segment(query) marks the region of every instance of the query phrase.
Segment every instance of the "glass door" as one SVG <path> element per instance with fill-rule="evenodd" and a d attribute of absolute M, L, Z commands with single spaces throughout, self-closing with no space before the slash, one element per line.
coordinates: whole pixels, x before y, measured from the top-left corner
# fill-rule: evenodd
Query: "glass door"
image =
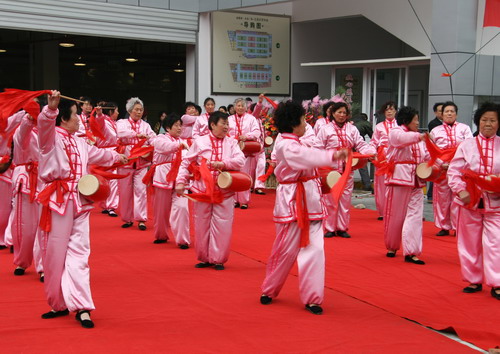
<path fill-rule="evenodd" d="M 388 101 L 394 101 L 399 106 L 406 104 L 407 100 L 407 68 L 376 68 L 371 70 L 371 88 L 370 92 L 371 108 L 371 115 L 374 119 L 374 124 L 381 122 L 385 119 L 384 115 L 377 113 L 381 106 Z"/>

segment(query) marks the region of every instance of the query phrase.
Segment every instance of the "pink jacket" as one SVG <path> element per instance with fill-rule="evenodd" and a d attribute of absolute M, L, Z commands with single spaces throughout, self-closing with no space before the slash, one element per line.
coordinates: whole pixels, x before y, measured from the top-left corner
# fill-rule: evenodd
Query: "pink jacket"
<path fill-rule="evenodd" d="M 241 118 L 236 115 L 229 116 L 228 120 L 229 124 L 229 136 L 234 138 L 238 140 L 239 135 L 244 135 L 248 138 L 246 140 L 259 141 L 261 136 L 261 131 L 259 127 L 259 124 L 254 116 L 245 112 Z"/>
<path fill-rule="evenodd" d="M 299 140 L 301 144 L 308 147 L 313 147 L 316 143 L 317 145 L 317 139 L 313 129 L 307 122 L 306 125 L 306 130 L 303 136 L 300 137 Z M 282 140 L 282 135 L 281 133 L 276 136 L 271 154 L 271 161 L 276 161 L 276 151 L 275 149 L 278 143 L 278 142 Z"/>
<path fill-rule="evenodd" d="M 117 126 L 117 122 L 112 120 L 108 115 L 102 114 L 96 117 L 96 122 L 98 123 L 100 131 L 102 132 L 105 138 L 104 140 L 96 137 L 96 146 L 100 148 L 116 148 L 118 145 Z"/>
<path fill-rule="evenodd" d="M 494 136 L 490 138 L 486 138 L 480 134 L 477 137 L 465 140 L 460 144 L 454 157 L 449 166 L 447 175 L 448 177 L 448 183 L 452 191 L 456 194 L 466 189 L 466 185 L 462 178 L 462 171 L 468 169 L 480 174 L 489 175 L 500 175 L 500 137 Z M 484 191 L 482 194 L 485 212 L 500 212 L 500 194 L 496 193 L 491 193 Z M 478 141 L 489 166 L 485 166 L 478 149 Z M 454 201 L 458 204 L 463 205 L 462 201 L 457 196 Z M 472 208 L 477 211 L 477 204 Z"/>
<path fill-rule="evenodd" d="M 191 173 L 187 170 L 189 165 L 194 161 L 199 167 L 204 157 L 209 161 L 222 161 L 225 165 L 225 170 L 231 170 L 240 171 L 245 162 L 245 158 L 235 139 L 228 137 L 221 139 L 216 138 L 211 132 L 210 134 L 201 136 L 194 140 L 193 144 L 183 160 L 180 167 L 176 183 L 182 183 L 187 185 L 191 177 Z M 204 193 L 206 188 L 202 179 L 193 181 L 192 191 L 198 193 Z M 221 190 L 225 198 L 235 194 L 228 190 Z M 217 188 L 216 179 L 220 173 L 218 170 L 213 170 L 212 173 Z"/>
<path fill-rule="evenodd" d="M 153 166 L 156 165 L 153 180 L 153 186 L 166 189 L 174 189 L 174 181 L 167 182 L 167 176 L 172 167 L 172 162 L 175 160 L 177 152 L 181 149 L 180 144 L 184 141 L 181 139 L 172 137 L 169 133 L 159 135 L 152 141 L 151 145 L 154 146 Z M 183 150 L 180 156 L 185 156 L 187 151 Z"/>
<path fill-rule="evenodd" d="M 279 141 L 277 138 L 274 149 L 276 162 L 274 173 L 279 183 L 276 193 L 276 197 L 274 211 L 274 222 L 279 223 L 289 223 L 297 220 L 296 201 L 297 181 L 302 178 L 306 196 L 309 220 L 320 220 L 325 218 L 326 214 L 326 208 L 322 199 L 321 188 L 316 167 L 327 166 L 333 166 L 333 150 L 322 150 L 305 146 L 301 142 L 298 136 L 288 133 L 282 133 Z"/>
<path fill-rule="evenodd" d="M 122 119 L 117 121 L 117 136 L 119 140 L 119 144 L 125 146 L 125 151 L 123 152 L 126 156 L 130 156 L 130 151 L 134 145 L 138 143 L 140 139 L 136 138 L 137 134 L 143 134 L 148 137 L 146 143 L 143 145 L 146 146 L 150 144 L 149 140 L 155 137 L 156 135 L 151 128 L 149 124 L 144 121 L 140 120 L 135 122 L 130 118 L 126 119 Z M 141 157 L 137 161 L 135 164 L 137 170 L 138 169 L 145 168 L 151 164 L 149 161 Z M 122 167 L 131 169 L 134 168 L 134 164 L 133 164 Z"/>
<path fill-rule="evenodd" d="M 342 148 L 353 149 L 363 154 L 376 154 L 376 149 L 368 144 L 360 135 L 358 130 L 354 125 L 347 122 L 340 128 L 335 122 L 329 122 L 323 127 L 322 127 L 317 135 L 317 144 L 314 146 L 321 149 L 331 149 L 338 150 Z M 333 168 L 341 173 L 344 171 L 345 161 L 335 161 Z"/>
<path fill-rule="evenodd" d="M 193 128 L 198 116 L 193 116 L 185 114 L 181 117 L 182 123 L 182 132 L 180 137 L 183 139 L 189 139 L 193 138 Z"/>
<path fill-rule="evenodd" d="M 14 146 L 13 164 L 17 166 L 14 169 L 12 180 L 14 193 L 18 192 L 21 185 L 22 186 L 20 191 L 25 194 L 30 194 L 31 188 L 31 181 L 35 178 L 36 181 L 38 177 L 37 169 L 39 156 L 38 141 L 38 131 L 35 126 L 35 122 L 24 116 L 21 124 L 15 133 L 13 138 Z M 41 183 L 37 183 L 38 190 Z"/>
<path fill-rule="evenodd" d="M 62 203 L 57 202 L 57 192 L 51 193 L 49 208 L 62 215 L 65 213 L 67 204 L 71 199 L 75 203 L 76 211 L 80 212 L 92 209 L 91 202 L 81 196 L 77 189 L 78 180 L 84 175 L 88 174 L 88 164 L 96 164 L 104 166 L 109 166 L 120 159 L 118 153 L 97 148 L 86 143 L 85 139 L 75 136 L 75 134 L 69 134 L 65 129 L 55 126 L 55 121 L 59 110 L 52 110 L 45 106 L 40 114 L 38 118 L 38 139 L 40 151 L 39 162 L 39 176 L 42 184 L 41 189 L 48 187 L 54 182 L 61 181 L 66 181 L 68 188 L 68 192 L 64 193 Z"/>
<path fill-rule="evenodd" d="M 419 164 L 429 160 L 429 155 L 425 147 L 424 142 L 420 140 L 420 133 L 416 132 L 410 131 L 404 126 L 397 126 L 390 131 L 388 139 L 389 145 L 387 149 L 387 160 L 391 163 L 395 164 L 393 175 L 386 176 L 385 185 L 395 185 L 417 187 L 425 187 L 425 182 L 416 176 L 416 169 Z"/>
<path fill-rule="evenodd" d="M 376 149 L 380 146 L 387 148 L 388 144 L 388 137 L 389 133 L 393 128 L 397 126 L 396 120 L 392 119 L 390 120 L 386 119 L 386 120 L 377 124 L 375 128 L 374 132 L 370 141 L 370 145 L 374 146 Z"/>
<path fill-rule="evenodd" d="M 11 155 L 11 148 L 9 138 L 18 127 L 21 123 L 24 116 L 25 116 L 26 112 L 22 110 L 9 117 L 8 120 L 4 135 L 0 135 L 0 159 L 4 158 L 8 161 Z M 7 169 L 3 174 L 0 174 L 0 180 L 10 183 L 12 177 L 13 167 L 11 164 L 11 168 Z"/>
<path fill-rule="evenodd" d="M 199 116 L 198 116 L 193 126 L 192 134 L 192 138 L 194 139 L 200 136 L 203 136 L 209 134 L 210 132 L 208 125 L 209 113 L 205 113 Z"/>

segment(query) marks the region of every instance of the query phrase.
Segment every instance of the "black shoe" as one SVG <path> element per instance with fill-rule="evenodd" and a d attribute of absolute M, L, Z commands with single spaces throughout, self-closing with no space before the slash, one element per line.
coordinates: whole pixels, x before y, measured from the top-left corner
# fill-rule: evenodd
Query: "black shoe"
<path fill-rule="evenodd" d="M 204 262 L 200 262 L 195 265 L 195 268 L 205 268 L 213 266 L 213 264 L 212 263 Z"/>
<path fill-rule="evenodd" d="M 491 288 L 491 293 L 492 297 L 493 297 L 498 300 L 500 300 L 500 293 L 497 293 L 496 290 L 500 290 L 500 288 Z"/>
<path fill-rule="evenodd" d="M 321 315 L 323 313 L 323 309 L 318 305 L 313 305 L 307 304 L 309 305 L 305 305 L 306 310 L 307 310 L 313 314 L 317 315 Z"/>
<path fill-rule="evenodd" d="M 376 219 L 382 221 L 383 220 L 383 216 L 380 216 Z"/>
<path fill-rule="evenodd" d="M 111 217 L 118 217 L 118 214 L 113 210 L 109 210 L 108 215 Z"/>
<path fill-rule="evenodd" d="M 87 328 L 94 328 L 94 324 L 92 320 L 86 319 L 81 320 L 81 315 L 85 313 L 89 314 L 90 316 L 90 312 L 86 310 L 84 310 L 79 312 L 78 312 L 75 317 L 77 321 L 79 321 L 80 322 L 82 327 Z"/>
<path fill-rule="evenodd" d="M 100 212 L 103 214 L 109 214 L 109 210 L 105 209 L 104 209 Z"/>
<path fill-rule="evenodd" d="M 25 273 L 25 269 L 19 267 L 14 270 L 14 275 L 19 276 L 24 275 Z"/>
<path fill-rule="evenodd" d="M 187 244 L 182 244 L 178 246 L 180 247 L 178 248 L 183 249 L 189 249 L 189 245 Z"/>
<path fill-rule="evenodd" d="M 413 255 L 406 255 L 405 258 L 405 262 L 414 263 L 414 264 L 423 265 L 425 264 L 425 262 L 417 258 Z"/>
<path fill-rule="evenodd" d="M 50 311 L 41 315 L 41 318 L 44 319 L 50 319 L 64 316 L 69 315 L 69 310 L 67 309 L 60 311 Z"/>
<path fill-rule="evenodd" d="M 240 208 L 240 203 L 239 202 L 235 202 L 234 204 L 234 208 Z"/>
<path fill-rule="evenodd" d="M 167 240 L 163 239 L 157 239 L 152 242 L 155 244 L 160 244 L 167 243 Z"/>
<path fill-rule="evenodd" d="M 145 231 L 147 228 L 144 222 L 139 222 L 138 227 L 141 231 Z"/>
<path fill-rule="evenodd" d="M 393 258 L 396 256 L 396 251 L 389 251 L 386 253 L 386 257 Z"/>
<path fill-rule="evenodd" d="M 338 237 L 347 238 L 351 238 L 350 234 L 349 234 L 345 231 L 337 231 L 336 234 Z"/>
<path fill-rule="evenodd" d="M 262 295 L 260 298 L 260 303 L 264 305 L 267 305 L 272 303 L 272 298 L 266 295 Z"/>
<path fill-rule="evenodd" d="M 477 292 L 482 291 L 482 284 L 470 284 L 470 285 L 464 288 L 463 287 L 463 292 L 466 293 L 473 293 Z"/>
<path fill-rule="evenodd" d="M 127 222 L 125 223 L 120 227 L 124 228 L 128 228 L 132 226 L 133 224 L 133 222 Z"/>
<path fill-rule="evenodd" d="M 2 245 L 0 245 L 0 250 L 6 249 L 7 247 L 8 246 Z"/>
<path fill-rule="evenodd" d="M 224 270 L 225 268 L 223 264 L 216 264 L 214 267 L 215 270 Z"/>
<path fill-rule="evenodd" d="M 39 279 L 41 283 L 44 283 L 44 273 L 39 273 Z"/>
<path fill-rule="evenodd" d="M 335 231 L 331 232 L 333 231 L 327 231 L 324 235 L 325 238 L 331 238 L 335 236 L 336 235 Z"/>
<path fill-rule="evenodd" d="M 248 205 L 246 204 L 242 204 L 240 208 L 241 209 L 248 209 Z"/>
<path fill-rule="evenodd" d="M 439 231 L 436 235 L 437 236 L 449 236 L 450 234 L 449 230 L 448 230 L 443 229 Z"/>
<path fill-rule="evenodd" d="M 255 192 L 255 194 L 261 195 L 265 195 L 266 193 L 260 189 L 256 189 Z"/>

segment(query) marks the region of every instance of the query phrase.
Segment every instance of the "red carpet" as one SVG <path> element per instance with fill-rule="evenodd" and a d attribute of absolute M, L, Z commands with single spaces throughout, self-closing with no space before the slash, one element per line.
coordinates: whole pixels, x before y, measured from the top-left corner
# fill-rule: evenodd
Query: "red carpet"
<path fill-rule="evenodd" d="M 6 250 L 0 251 L 0 339 L 0 352 L 11 353 L 89 352 L 98 353 L 148 353 L 163 352 L 186 353 L 276 353 L 365 352 L 376 353 L 469 352 L 473 350 L 402 318 L 408 318 L 434 328 L 454 327 L 461 337 L 484 348 L 489 348 L 499 344 L 498 325 L 493 324 L 498 317 L 498 303 L 485 291 L 479 294 L 467 295 L 460 293 L 461 284 L 453 238 L 441 239 L 426 237 L 423 258 L 429 263 L 424 266 L 404 264 L 400 255 L 394 259 L 387 259 L 384 255 L 381 232 L 382 222 L 376 221 L 374 212 L 353 210 L 352 239 L 326 239 L 327 265 L 327 284 L 323 316 L 314 316 L 305 311 L 299 300 L 297 278 L 290 276 L 279 298 L 269 306 L 260 305 L 258 300 L 267 257 L 274 238 L 274 226 L 271 219 L 274 194 L 265 196 L 254 196 L 250 209 L 236 211 L 233 250 L 225 271 L 193 268 L 196 261 L 193 250 L 180 250 L 171 243 L 154 246 L 151 229 L 143 233 L 135 228 L 125 230 L 120 228 L 121 221 L 95 212 L 91 217 L 92 230 L 91 281 L 96 310 L 92 315 L 97 327 L 91 330 L 82 329 L 72 316 L 49 320 L 40 320 L 40 314 L 48 310 L 41 285 L 31 267 L 23 277 L 13 277 L 12 256 Z M 430 225 L 426 234 L 434 232 Z"/>

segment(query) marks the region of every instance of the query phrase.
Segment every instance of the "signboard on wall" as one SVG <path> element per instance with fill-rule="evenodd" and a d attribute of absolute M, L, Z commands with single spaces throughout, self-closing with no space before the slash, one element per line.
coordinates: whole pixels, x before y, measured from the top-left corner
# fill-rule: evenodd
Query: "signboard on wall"
<path fill-rule="evenodd" d="M 257 95 L 264 92 L 269 95 L 283 95 L 288 96 L 290 92 L 290 17 L 274 16 L 248 13 L 228 12 L 213 12 L 212 17 L 212 94 L 236 94 Z"/>

